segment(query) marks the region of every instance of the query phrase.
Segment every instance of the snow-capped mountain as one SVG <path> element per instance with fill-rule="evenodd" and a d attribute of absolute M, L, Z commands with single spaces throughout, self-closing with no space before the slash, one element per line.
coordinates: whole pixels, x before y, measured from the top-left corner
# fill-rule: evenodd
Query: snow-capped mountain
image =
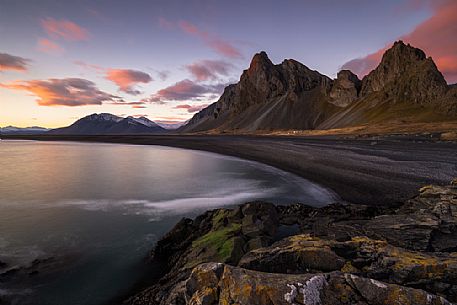
<path fill-rule="evenodd" d="M 138 118 L 130 117 L 125 118 L 107 113 L 102 113 L 100 114 L 93 114 L 85 117 L 78 120 L 70 126 L 51 130 L 49 133 L 54 134 L 129 134 L 164 133 L 166 130 L 147 118 L 143 117 Z"/>
<path fill-rule="evenodd" d="M 187 123 L 189 121 L 185 121 L 181 122 L 171 123 L 160 122 L 156 122 L 156 124 L 164 128 L 165 129 L 170 130 L 174 130 L 179 128 Z"/>

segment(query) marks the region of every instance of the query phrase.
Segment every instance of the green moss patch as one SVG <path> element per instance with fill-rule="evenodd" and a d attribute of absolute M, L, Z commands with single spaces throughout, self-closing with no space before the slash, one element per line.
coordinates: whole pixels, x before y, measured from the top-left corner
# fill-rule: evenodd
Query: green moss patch
<path fill-rule="evenodd" d="M 230 224 L 229 226 L 221 228 L 218 230 L 209 232 L 192 243 L 192 248 L 204 248 L 210 251 L 215 253 L 220 261 L 224 261 L 230 258 L 234 245 L 234 236 L 239 232 L 241 228 L 241 224 Z"/>

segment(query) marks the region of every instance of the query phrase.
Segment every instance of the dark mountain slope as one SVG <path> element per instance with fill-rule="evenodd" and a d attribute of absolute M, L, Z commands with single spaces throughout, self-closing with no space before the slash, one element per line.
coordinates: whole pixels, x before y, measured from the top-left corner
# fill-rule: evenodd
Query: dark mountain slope
<path fill-rule="evenodd" d="M 423 51 L 399 41 L 394 44 L 392 48 L 386 51 L 379 66 L 360 81 L 351 71 L 345 70 L 338 72 L 337 79 L 332 80 L 316 71 L 311 70 L 295 60 L 286 60 L 276 66 L 269 60 L 265 52 L 258 53 L 253 58 L 249 68 L 244 71 L 238 83 L 228 86 L 219 100 L 196 114 L 180 131 L 185 132 L 211 131 L 216 132 L 244 132 L 298 129 L 322 129 L 337 128 L 367 124 L 442 121 L 457 118 L 457 89 L 448 85 L 431 58 L 427 58 Z"/>
<path fill-rule="evenodd" d="M 93 114 L 80 119 L 71 125 L 70 126 L 51 130 L 47 133 L 54 134 L 76 134 L 80 135 L 93 134 L 127 134 L 162 133 L 166 131 L 166 130 L 155 123 L 143 117 L 141 118 L 136 118 L 130 117 L 124 118 L 106 113 L 99 114 Z"/>

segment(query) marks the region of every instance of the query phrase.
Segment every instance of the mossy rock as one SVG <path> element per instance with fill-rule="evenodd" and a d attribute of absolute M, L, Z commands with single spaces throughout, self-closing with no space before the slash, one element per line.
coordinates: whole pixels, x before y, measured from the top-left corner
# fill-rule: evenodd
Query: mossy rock
<path fill-rule="evenodd" d="M 236 238 L 239 234 L 241 229 L 241 225 L 236 223 L 232 223 L 225 227 L 222 227 L 214 231 L 211 231 L 196 240 L 192 244 L 192 252 L 205 252 L 204 257 L 212 256 L 213 261 L 221 262 L 225 262 L 229 261 L 235 248 L 235 246 L 239 246 L 239 240 Z"/>

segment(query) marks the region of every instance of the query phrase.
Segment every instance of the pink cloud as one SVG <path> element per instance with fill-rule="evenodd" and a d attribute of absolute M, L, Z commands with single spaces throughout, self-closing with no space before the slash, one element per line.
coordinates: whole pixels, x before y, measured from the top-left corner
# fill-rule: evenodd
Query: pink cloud
<path fill-rule="evenodd" d="M 119 90 L 130 94 L 135 95 L 141 94 L 141 92 L 135 89 L 135 85 L 142 83 L 148 83 L 153 80 L 150 75 L 144 72 L 135 70 L 125 69 L 108 69 L 105 78 L 113 82 L 118 86 L 119 86 Z"/>
<path fill-rule="evenodd" d="M 234 66 L 224 61 L 218 60 L 202 60 L 197 62 L 196 62 L 186 66 L 186 68 L 194 77 L 198 81 L 204 81 L 212 79 L 212 80 L 217 79 L 217 75 L 222 75 L 227 76 L 230 69 Z"/>
<path fill-rule="evenodd" d="M 178 28 L 185 33 L 198 38 L 202 40 L 206 45 L 218 53 L 226 57 L 231 58 L 243 58 L 241 51 L 229 42 L 214 34 L 204 31 L 200 29 L 195 25 L 189 22 L 185 21 L 181 21 L 176 24 L 160 16 L 159 21 L 159 26 L 163 28 L 170 29 Z"/>
<path fill-rule="evenodd" d="M 61 19 L 63 20 L 58 20 L 51 18 L 47 18 L 40 21 L 43 28 L 50 37 L 56 38 L 61 38 L 68 41 L 81 41 L 88 40 L 89 34 L 87 30 L 73 22 L 67 20 Z"/>
<path fill-rule="evenodd" d="M 15 71 L 26 71 L 29 60 L 21 57 L 12 55 L 5 53 L 0 53 L 0 71 L 14 70 Z"/>
<path fill-rule="evenodd" d="M 65 49 L 56 43 L 48 39 L 42 38 L 38 40 L 38 44 L 37 49 L 42 52 L 50 54 L 59 55 L 63 53 Z"/>
<path fill-rule="evenodd" d="M 91 64 L 78 60 L 77 60 L 73 62 L 73 63 L 83 68 L 97 71 L 98 72 L 102 73 L 106 71 L 106 69 L 100 66 L 95 64 Z"/>
<path fill-rule="evenodd" d="M 207 32 L 201 30 L 195 25 L 185 21 L 181 21 L 179 24 L 180 29 L 185 32 L 191 35 L 199 38 L 205 42 L 208 46 L 218 53 L 224 56 L 231 58 L 241 58 L 243 57 L 240 51 L 230 43 L 226 41 L 221 38 Z"/>
<path fill-rule="evenodd" d="M 155 103 L 162 104 L 166 101 L 174 100 L 177 101 L 181 101 L 199 99 L 210 93 L 221 93 L 226 84 L 204 85 L 198 84 L 190 80 L 186 79 L 158 91 L 150 97 L 143 100 L 143 102 L 150 103 Z"/>
<path fill-rule="evenodd" d="M 204 108 L 205 108 L 210 104 L 193 105 L 185 104 L 181 104 L 176 106 L 175 105 L 174 109 L 186 109 L 188 113 L 194 113 L 199 111 L 203 109 Z"/>
<path fill-rule="evenodd" d="M 37 97 L 37 103 L 41 106 L 72 106 L 95 105 L 100 105 L 104 102 L 122 102 L 121 98 L 99 90 L 94 83 L 86 79 L 74 78 L 66 78 L 62 79 L 33 80 L 29 81 L 17 81 L 6 84 L 0 84 L 0 87 L 9 89 L 26 91 Z"/>
<path fill-rule="evenodd" d="M 457 47 L 457 17 L 457 1 L 449 0 L 443 0 L 441 1 L 427 2 L 434 11 L 431 17 L 420 24 L 410 33 L 398 38 L 416 47 L 423 49 L 427 54 L 432 56 L 441 72 L 442 72 L 449 83 L 457 82 Z M 341 69 L 349 69 L 361 77 L 373 70 L 380 61 L 383 53 L 386 48 L 384 48 L 364 57 L 352 60 L 343 65 Z"/>

